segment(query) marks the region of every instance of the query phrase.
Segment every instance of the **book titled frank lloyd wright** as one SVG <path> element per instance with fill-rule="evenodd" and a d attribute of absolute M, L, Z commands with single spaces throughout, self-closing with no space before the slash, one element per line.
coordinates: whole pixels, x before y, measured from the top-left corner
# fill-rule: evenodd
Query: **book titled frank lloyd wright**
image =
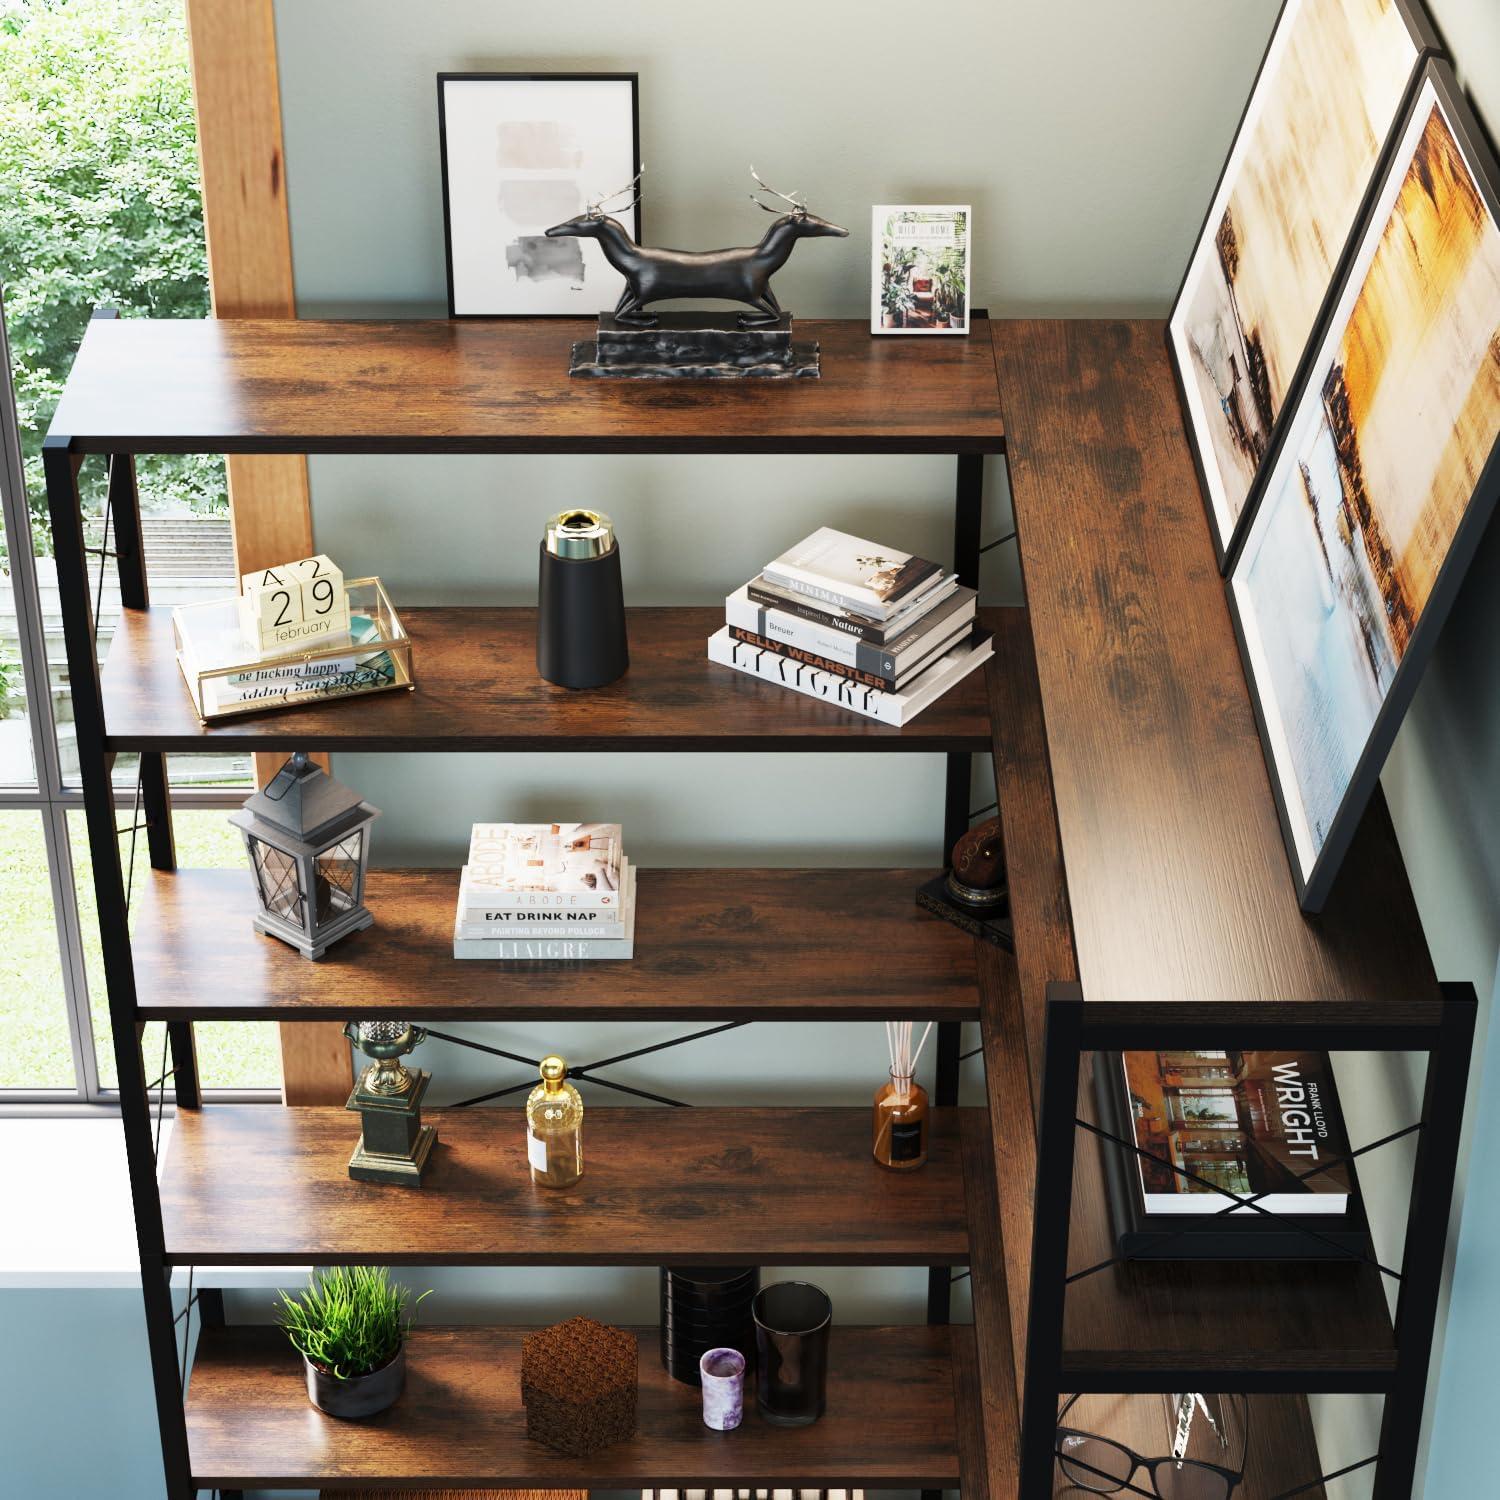
<path fill-rule="evenodd" d="M 1118 1056 L 1131 1132 L 1136 1144 L 1151 1157 L 1134 1156 L 1143 1210 L 1150 1215 L 1214 1215 L 1229 1209 L 1232 1216 L 1264 1217 L 1248 1206 L 1232 1208 L 1221 1190 L 1252 1198 L 1270 1214 L 1343 1216 L 1348 1206 L 1351 1187 L 1347 1139 L 1337 1106 L 1327 1053 L 1290 1051 L 1127 1051 Z"/>

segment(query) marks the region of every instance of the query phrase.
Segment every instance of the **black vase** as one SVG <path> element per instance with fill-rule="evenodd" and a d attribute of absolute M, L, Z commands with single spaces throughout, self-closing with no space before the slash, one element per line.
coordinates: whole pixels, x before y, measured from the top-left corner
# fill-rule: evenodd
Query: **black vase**
<path fill-rule="evenodd" d="M 393 1405 L 404 1389 L 406 1363 L 404 1344 L 385 1365 L 365 1375 L 341 1379 L 325 1373 L 304 1357 L 308 1396 L 313 1405 L 327 1415 L 343 1419 L 358 1419 L 376 1415 Z"/>
<path fill-rule="evenodd" d="M 558 686 L 576 689 L 596 688 L 617 680 L 628 669 L 629 661 L 619 548 L 609 518 L 597 512 L 577 509 L 561 512 L 549 520 L 540 549 L 538 614 L 536 656 L 539 675 Z"/>
<path fill-rule="evenodd" d="M 757 1405 L 763 1420 L 772 1425 L 792 1427 L 810 1425 L 825 1411 L 828 1352 L 832 1307 L 824 1290 L 806 1282 L 780 1282 L 762 1289 L 753 1300 L 757 1364 Z"/>

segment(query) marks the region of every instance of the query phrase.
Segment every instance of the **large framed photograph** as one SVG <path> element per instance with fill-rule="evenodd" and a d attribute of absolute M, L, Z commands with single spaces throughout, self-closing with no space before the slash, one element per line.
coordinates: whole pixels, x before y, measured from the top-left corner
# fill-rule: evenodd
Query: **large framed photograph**
<path fill-rule="evenodd" d="M 1229 594 L 1301 905 L 1310 912 L 1321 909 L 1437 636 L 1500 495 L 1500 198 L 1495 161 L 1445 62 L 1426 63 L 1373 206 L 1278 444 L 1270 456 L 1265 490 L 1231 574 Z"/>
<path fill-rule="evenodd" d="M 872 216 L 871 332 L 887 334 L 968 334 L 969 328 L 971 233 L 972 214 L 969 205 L 874 205 Z"/>
<path fill-rule="evenodd" d="M 1417 0 L 1285 0 L 1169 318 L 1167 338 L 1217 554 L 1226 572 L 1258 498 L 1265 463 L 1289 392 L 1295 389 L 1317 327 L 1348 256 L 1419 64 L 1439 43 Z"/>
<path fill-rule="evenodd" d="M 621 220 L 638 243 L 641 235 L 639 193 L 624 191 L 640 173 L 637 74 L 493 74 L 443 73 L 437 79 L 449 317 L 591 316 L 614 307 L 624 288 L 624 278 L 607 263 L 597 240 L 571 237 L 547 238 L 545 229 L 586 212 L 592 203 Z"/>

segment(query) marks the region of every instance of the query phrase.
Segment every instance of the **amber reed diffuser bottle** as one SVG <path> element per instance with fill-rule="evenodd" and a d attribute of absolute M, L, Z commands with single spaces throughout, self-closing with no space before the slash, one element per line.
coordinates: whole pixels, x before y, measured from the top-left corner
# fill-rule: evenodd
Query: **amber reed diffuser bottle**
<path fill-rule="evenodd" d="M 912 1046 L 913 1022 L 886 1022 L 889 1068 L 889 1078 L 875 1094 L 872 1123 L 873 1154 L 877 1163 L 891 1170 L 906 1171 L 920 1168 L 927 1159 L 929 1104 L 927 1093 L 915 1079 L 915 1067 L 933 1024 L 929 1022 L 914 1052 Z"/>

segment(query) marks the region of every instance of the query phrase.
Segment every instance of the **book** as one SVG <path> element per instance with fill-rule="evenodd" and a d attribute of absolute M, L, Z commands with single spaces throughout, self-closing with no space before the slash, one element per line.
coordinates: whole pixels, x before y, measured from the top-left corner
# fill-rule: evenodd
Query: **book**
<path fill-rule="evenodd" d="M 561 936 L 530 938 L 502 938 L 472 939 L 460 936 L 459 923 L 455 924 L 453 955 L 456 960 L 485 960 L 506 962 L 623 960 L 633 958 L 636 907 L 635 894 L 636 877 L 634 869 L 627 871 L 623 908 L 624 938 L 617 940 L 594 940 Z"/>
<path fill-rule="evenodd" d="M 830 673 L 789 659 L 773 651 L 736 642 L 727 624 L 709 638 L 707 645 L 710 661 L 897 727 L 908 722 L 993 654 L 993 641 L 990 632 L 978 628 L 901 690 L 894 692 L 859 685 Z"/>
<path fill-rule="evenodd" d="M 882 647 L 858 637 L 787 612 L 754 603 L 745 585 L 726 598 L 726 624 L 884 679 L 892 687 L 916 670 L 915 664 L 928 656 L 939 643 L 950 644 L 961 631 L 971 625 L 976 613 L 977 595 L 972 589 L 956 589 L 942 604 L 921 615 L 915 624 Z"/>
<path fill-rule="evenodd" d="M 936 643 L 923 657 L 906 665 L 900 678 L 892 678 L 834 661 L 795 645 L 764 636 L 731 624 L 729 628 L 734 639 L 744 644 L 770 650 L 781 656 L 834 674 L 862 686 L 877 687 L 889 692 L 897 692 L 970 632 L 971 626 L 961 625 L 946 639 Z"/>
<path fill-rule="evenodd" d="M 468 898 L 472 903 L 496 909 L 619 908 L 622 888 L 622 842 L 619 824 L 589 823 L 482 823 L 473 825 L 467 868 Z"/>
<path fill-rule="evenodd" d="M 855 610 L 885 622 L 905 603 L 941 582 L 943 571 L 937 564 L 896 549 L 886 548 L 832 528 L 822 527 L 763 568 L 763 576 L 771 582 L 795 592 Z"/>
<path fill-rule="evenodd" d="M 461 876 L 455 934 L 466 939 L 561 937 L 590 941 L 623 939 L 625 935 L 623 909 L 619 907 L 513 908 L 495 906 L 473 900 L 466 865 Z M 628 859 L 622 859 L 621 870 L 628 883 L 630 866 Z"/>
<path fill-rule="evenodd" d="M 772 583 L 762 575 L 745 585 L 747 595 L 752 602 L 789 613 L 879 646 L 907 631 L 928 611 L 958 590 L 957 574 L 949 574 L 888 620 L 883 622 L 857 612 L 819 601 Z"/>
<path fill-rule="evenodd" d="M 1095 1092 L 1102 1127 L 1165 1161 L 1151 1160 L 1114 1143 L 1101 1142 L 1107 1193 L 1121 1253 L 1134 1259 L 1325 1259 L 1366 1250 L 1368 1231 L 1353 1165 L 1343 1160 L 1349 1147 L 1326 1052 L 1176 1050 L 1096 1054 L 1094 1061 Z M 1236 1205 L 1209 1183 L 1241 1197 L 1255 1197 L 1257 1208 Z M 1186 1178 L 1166 1161 L 1193 1175 Z"/>
<path fill-rule="evenodd" d="M 871 331 L 878 334 L 961 335 L 969 333 L 971 211 L 968 205 L 874 205 L 872 215 Z"/>

